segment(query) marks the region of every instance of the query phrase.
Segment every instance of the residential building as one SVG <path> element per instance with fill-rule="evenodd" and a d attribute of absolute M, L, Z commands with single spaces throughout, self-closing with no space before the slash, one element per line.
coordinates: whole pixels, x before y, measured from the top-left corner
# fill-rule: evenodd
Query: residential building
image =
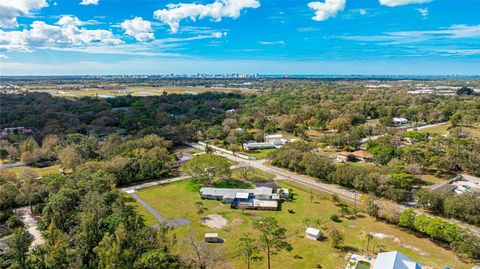
<path fill-rule="evenodd" d="M 246 151 L 259 149 L 263 149 L 274 148 L 276 147 L 273 143 L 269 142 L 247 142 L 249 143 L 244 143 L 243 146 L 244 150 Z"/>
<path fill-rule="evenodd" d="M 480 178 L 478 177 L 466 174 L 461 174 L 456 177 L 452 179 L 452 185 L 456 186 L 455 193 L 460 194 L 467 191 L 472 192 L 478 193 L 480 196 Z"/>
<path fill-rule="evenodd" d="M 384 252 L 378 254 L 374 264 L 373 269 L 421 269 L 422 265 L 416 262 L 405 255 L 398 251 L 393 251 L 389 252 Z"/>
<path fill-rule="evenodd" d="M 456 191 L 457 186 L 446 182 L 441 182 L 443 183 L 438 183 L 433 185 L 429 187 L 429 191 L 433 193 L 440 194 L 452 193 Z"/>
<path fill-rule="evenodd" d="M 264 139 L 266 143 L 267 142 L 271 143 L 276 147 L 280 147 L 284 145 L 286 143 L 290 140 L 284 137 L 280 134 L 273 134 L 271 135 L 265 135 Z"/>
<path fill-rule="evenodd" d="M 370 161 L 373 159 L 373 155 L 366 151 L 360 150 L 356 150 L 358 151 L 351 152 L 341 151 L 343 152 L 338 152 L 336 155 L 336 161 L 341 163 L 345 162 L 358 161 Z"/>
<path fill-rule="evenodd" d="M 265 210 L 277 210 L 280 198 L 278 194 L 273 192 L 273 189 L 268 187 L 258 187 L 254 189 L 240 189 L 218 188 L 200 188 L 200 194 L 202 199 L 219 200 L 227 204 L 231 204 L 232 208 L 246 209 Z"/>

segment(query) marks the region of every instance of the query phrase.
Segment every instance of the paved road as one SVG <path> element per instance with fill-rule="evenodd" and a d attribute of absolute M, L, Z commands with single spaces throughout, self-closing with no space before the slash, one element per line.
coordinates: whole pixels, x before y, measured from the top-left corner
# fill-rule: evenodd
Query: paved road
<path fill-rule="evenodd" d="M 335 194 L 341 198 L 351 202 L 355 202 L 355 192 L 352 190 L 346 189 L 340 186 L 331 184 L 321 183 L 310 177 L 302 175 L 280 168 L 265 165 L 265 160 L 252 160 L 248 161 L 234 156 L 218 152 L 214 152 L 214 154 L 230 159 L 244 165 L 249 165 L 255 168 L 266 171 L 275 175 L 277 179 L 287 179 L 310 188 L 316 189 L 328 193 Z M 463 228 L 467 228 L 478 235 L 480 235 L 480 228 L 462 222 L 454 219 L 444 219 L 458 225 Z M 395 204 L 400 211 L 407 208 L 405 205 Z M 189 145 L 196 148 L 202 149 L 204 148 L 194 143 L 190 143 Z M 416 213 L 421 214 L 431 215 L 418 209 L 414 209 Z M 362 193 L 357 192 L 357 195 L 361 195 Z"/>
<path fill-rule="evenodd" d="M 26 164 L 22 162 L 18 162 L 14 163 L 4 164 L 0 165 L 0 168 L 6 169 L 11 168 L 25 166 Z"/>
<path fill-rule="evenodd" d="M 310 188 L 311 188 L 334 194 L 348 201 L 355 202 L 355 192 L 341 187 L 340 186 L 319 182 L 310 177 L 303 175 L 298 174 L 281 168 L 269 166 L 264 164 L 265 160 L 246 160 L 227 154 L 220 152 L 215 151 L 214 154 L 218 155 L 239 163 L 243 165 L 249 165 L 255 168 L 266 171 L 275 175 L 277 177 L 274 179 L 284 179 L 299 183 Z M 202 150 L 205 148 L 195 143 L 189 143 L 188 145 Z"/>
<path fill-rule="evenodd" d="M 169 227 L 174 228 L 189 224 L 192 222 L 184 217 L 177 218 L 173 219 L 169 219 L 163 216 L 156 210 L 147 203 L 136 194 L 136 191 L 140 189 L 159 185 L 171 183 L 188 179 L 188 176 L 184 176 L 178 177 L 173 178 L 154 181 L 135 185 L 119 189 L 122 191 L 129 194 L 133 198 L 157 219 L 158 223 L 162 223 Z M 160 228 L 159 224 L 155 224 L 150 227 L 156 228 Z"/>
<path fill-rule="evenodd" d="M 137 190 L 141 189 L 155 186 L 165 184 L 171 183 L 188 179 L 190 177 L 186 176 L 180 176 L 182 177 L 177 177 L 173 178 L 165 179 L 154 181 L 149 182 L 130 186 L 122 188 L 120 190 L 127 193 L 135 192 Z"/>

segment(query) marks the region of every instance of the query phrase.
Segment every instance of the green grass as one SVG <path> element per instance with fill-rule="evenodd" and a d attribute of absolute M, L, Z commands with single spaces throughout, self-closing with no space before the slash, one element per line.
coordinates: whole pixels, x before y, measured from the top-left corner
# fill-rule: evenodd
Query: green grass
<path fill-rule="evenodd" d="M 434 134 L 443 135 L 447 134 L 450 127 L 451 127 L 451 123 L 447 123 L 427 128 L 423 129 L 420 129 L 419 132 L 426 133 Z M 473 137 L 480 137 L 480 123 L 475 123 L 470 126 L 462 126 L 462 132 L 468 133 L 469 134 Z"/>
<path fill-rule="evenodd" d="M 254 157 L 257 159 L 263 159 L 267 158 L 270 153 L 276 150 L 275 148 L 271 148 L 273 149 L 268 149 L 254 150 L 243 152 L 241 153 L 243 154 Z"/>
<path fill-rule="evenodd" d="M 191 188 L 191 183 L 186 181 L 140 190 L 137 194 L 161 214 L 168 218 L 186 217 L 192 221 L 190 225 L 179 227 L 173 231 L 179 241 L 175 251 L 178 255 L 184 255 L 190 248 L 184 239 L 187 235 L 192 234 L 201 240 L 205 232 L 218 232 L 220 237 L 224 238 L 226 242 L 217 245 L 225 260 L 221 266 L 225 268 L 245 268 L 244 262 L 238 258 L 236 251 L 237 239 L 247 232 L 253 233 L 253 238 L 258 238 L 258 233 L 252 228 L 252 224 L 255 219 L 265 216 L 275 216 L 281 225 L 287 229 L 288 240 L 295 249 L 291 252 L 282 252 L 272 257 L 272 268 L 314 268 L 318 263 L 324 268 L 345 268 L 347 253 L 336 250 L 332 248 L 328 239 L 321 241 L 312 241 L 304 238 L 305 227 L 302 222 L 305 217 L 321 220 L 322 225 L 321 229 L 323 234 L 328 235 L 328 230 L 335 228 L 341 231 L 345 237 L 345 243 L 349 248 L 372 255 L 374 253 L 362 251 L 362 240 L 367 232 L 383 233 L 393 237 L 377 240 L 385 245 L 385 251 L 398 250 L 410 257 L 426 265 L 441 268 L 448 265 L 454 268 L 471 268 L 472 266 L 462 262 L 451 252 L 437 245 L 425 238 L 419 238 L 412 234 L 395 226 L 376 221 L 372 218 L 366 215 L 353 219 L 341 218 L 342 222 L 336 223 L 329 220 L 330 215 L 339 213 L 339 208 L 330 201 L 330 196 L 321 194 L 310 203 L 310 194 L 294 187 L 279 183 L 283 187 L 292 188 L 295 195 L 293 202 L 285 202 L 281 211 L 270 212 L 264 211 L 246 211 L 236 210 L 218 201 L 202 200 L 196 191 Z M 210 214 L 219 214 L 228 220 L 228 226 L 222 229 L 211 229 L 201 224 L 201 217 Z M 202 215 L 198 215 L 195 206 L 195 202 L 202 202 L 207 209 Z M 139 208 L 139 212 L 145 215 L 146 223 L 150 225 L 155 223 L 154 219 L 143 209 Z M 266 268 L 266 259 L 252 263 L 252 268 Z M 291 209 L 295 214 L 288 213 Z"/>
<path fill-rule="evenodd" d="M 8 170 L 13 172 L 17 174 L 18 175 L 22 173 L 23 171 L 27 170 L 31 170 L 35 172 L 38 176 L 45 176 L 50 174 L 59 173 L 59 170 L 60 166 L 58 165 L 52 165 L 54 166 L 50 166 L 41 168 L 32 167 L 28 166 L 16 167 L 12 168 L 8 168 Z"/>
<path fill-rule="evenodd" d="M 235 92 L 239 92 L 247 94 L 256 92 L 255 90 L 251 90 L 236 88 L 207 87 L 197 86 L 167 86 L 162 87 L 140 86 L 127 87 L 125 91 L 112 89 L 89 88 L 80 90 L 64 89 L 63 87 L 69 85 L 62 85 L 58 86 L 44 86 L 41 90 L 31 89 L 31 91 L 41 92 L 45 92 L 55 96 L 70 98 L 87 97 L 85 96 L 94 97 L 98 95 L 125 96 L 127 91 L 133 96 L 154 96 L 163 95 L 164 91 L 170 94 L 195 94 L 209 92 L 223 92 L 228 93 Z"/>
<path fill-rule="evenodd" d="M 254 181 L 267 181 L 271 180 L 275 178 L 275 175 L 274 175 L 270 173 L 259 169 L 253 168 L 253 174 L 249 176 L 249 180 Z M 232 172 L 232 176 L 231 174 L 232 179 L 238 180 L 242 180 L 243 179 L 239 169 L 233 169 Z"/>
<path fill-rule="evenodd" d="M 432 185 L 438 183 L 442 183 L 448 181 L 445 179 L 439 178 L 433 175 L 425 174 L 421 175 L 417 175 L 421 180 L 427 183 L 427 185 Z"/>

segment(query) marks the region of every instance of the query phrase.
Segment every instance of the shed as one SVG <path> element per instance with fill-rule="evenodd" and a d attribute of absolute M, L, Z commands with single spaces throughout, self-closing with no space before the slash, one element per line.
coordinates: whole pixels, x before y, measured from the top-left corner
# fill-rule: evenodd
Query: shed
<path fill-rule="evenodd" d="M 320 239 L 322 235 L 320 230 L 314 228 L 308 227 L 306 230 L 306 238 L 309 239 L 314 240 L 318 240 Z"/>
<path fill-rule="evenodd" d="M 221 238 L 218 237 L 218 233 L 205 233 L 205 242 L 210 243 L 217 243 L 222 242 Z"/>

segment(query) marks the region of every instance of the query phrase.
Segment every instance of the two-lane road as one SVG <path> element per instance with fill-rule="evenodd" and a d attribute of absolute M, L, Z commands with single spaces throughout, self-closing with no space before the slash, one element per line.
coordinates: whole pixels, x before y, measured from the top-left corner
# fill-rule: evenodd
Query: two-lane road
<path fill-rule="evenodd" d="M 318 190 L 329 193 L 334 194 L 348 201 L 354 202 L 356 194 L 352 191 L 341 187 L 340 186 L 319 182 L 312 178 L 307 176 L 298 174 L 281 168 L 269 166 L 264 164 L 265 160 L 247 160 L 228 154 L 216 151 L 212 152 L 217 155 L 239 163 L 239 164 L 246 165 L 274 174 L 276 177 L 276 179 L 284 179 L 292 181 L 303 185 L 309 188 L 317 189 Z M 189 146 L 199 149 L 204 150 L 204 147 L 198 144 L 194 143 L 188 143 Z"/>

